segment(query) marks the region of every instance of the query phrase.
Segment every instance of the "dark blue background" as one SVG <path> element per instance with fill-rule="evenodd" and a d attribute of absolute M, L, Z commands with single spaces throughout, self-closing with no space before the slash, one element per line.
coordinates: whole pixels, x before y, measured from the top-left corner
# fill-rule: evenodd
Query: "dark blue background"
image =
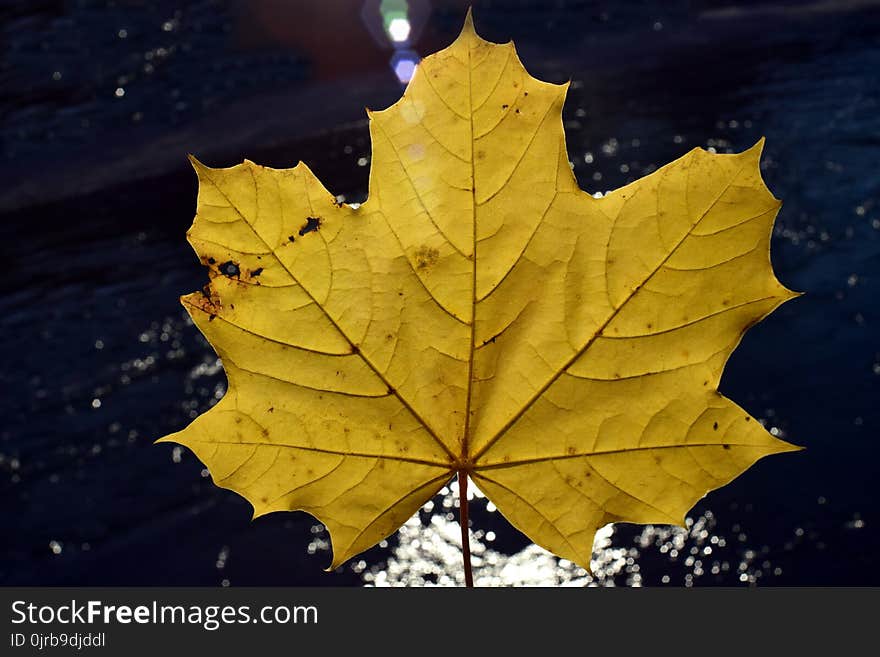
<path fill-rule="evenodd" d="M 177 296 L 200 288 L 207 278 L 183 237 L 194 212 L 196 182 L 185 153 L 219 167 L 246 158 L 277 167 L 305 160 L 331 191 L 359 201 L 365 194 L 370 144 L 363 107 L 385 108 L 402 90 L 388 63 L 392 53 L 356 0 L 319 3 L 204 0 L 189 3 L 32 0 L 0 3 L 0 184 L 2 423 L 0 430 L 0 584 L 361 584 L 361 576 L 349 566 L 327 575 L 328 553 L 305 548 L 319 532 L 305 514 L 273 514 L 251 523 L 249 504 L 212 485 L 191 453 L 151 441 L 183 426 L 222 392 L 225 380 L 210 348 L 185 318 Z M 565 110 L 569 155 L 582 186 L 589 191 L 613 189 L 699 146 L 740 152 L 765 135 L 764 175 L 773 193 L 784 201 L 771 246 L 774 266 L 784 285 L 806 293 L 751 330 L 728 364 L 721 391 L 806 451 L 765 459 L 726 488 L 711 493 L 694 512 L 712 508 L 716 533 L 730 537 L 726 555 L 735 564 L 750 549 L 768 564 L 760 584 L 880 585 L 874 557 L 880 547 L 877 494 L 880 345 L 877 337 L 880 272 L 880 83 L 880 3 L 863 0 L 784 2 L 631 2 L 497 0 L 474 3 L 478 31 L 496 42 L 513 38 L 530 73 L 547 81 L 573 80 Z M 413 47 L 424 56 L 448 44 L 460 29 L 465 2 L 420 2 L 411 17 L 419 33 Z M 473 526 L 496 531 L 495 550 L 513 552 L 527 544 L 524 538 L 476 502 Z M 646 553 L 641 570 L 643 584 L 683 584 L 684 564 Z M 735 568 L 693 580 L 697 584 L 740 584 Z M 363 559 L 380 569 L 397 539 L 370 551 Z M 639 530 L 621 525 L 613 543 L 629 547 Z"/>

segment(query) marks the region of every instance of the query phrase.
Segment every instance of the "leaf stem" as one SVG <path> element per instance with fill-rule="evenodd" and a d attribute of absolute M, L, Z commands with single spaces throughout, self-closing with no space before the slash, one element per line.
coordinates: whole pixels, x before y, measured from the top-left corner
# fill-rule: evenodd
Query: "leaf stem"
<path fill-rule="evenodd" d="M 470 548 L 469 541 L 469 530 L 468 509 L 467 486 L 468 477 L 465 471 L 459 470 L 457 474 L 459 489 L 459 506 L 463 559 L 464 565 L 465 583 L 466 587 L 471 588 L 474 586 L 473 579 Z"/>

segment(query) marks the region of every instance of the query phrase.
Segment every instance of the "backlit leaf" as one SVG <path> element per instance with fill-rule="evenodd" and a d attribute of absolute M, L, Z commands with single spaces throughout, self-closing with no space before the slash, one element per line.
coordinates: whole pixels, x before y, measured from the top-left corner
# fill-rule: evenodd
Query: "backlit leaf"
<path fill-rule="evenodd" d="M 216 484 L 236 491 L 253 503 L 255 514 L 302 509 L 318 518 L 331 531 L 334 567 L 390 535 L 459 471 L 470 476 L 510 522 L 537 544 L 588 568 L 595 529 L 609 522 L 682 523 L 684 515 L 706 492 L 724 485 L 765 455 L 797 449 L 769 434 L 755 419 L 717 391 L 724 364 L 746 330 L 794 294 L 776 280 L 769 260 L 769 234 L 780 204 L 764 186 L 759 169 L 760 144 L 738 155 L 715 155 L 697 148 L 656 172 L 598 199 L 580 190 L 569 165 L 560 115 L 567 86 L 544 83 L 526 74 L 511 43 L 496 46 L 477 37 L 470 19 L 452 46 L 422 61 L 400 102 L 369 115 L 373 151 L 368 200 L 357 209 L 338 203 L 303 163 L 291 169 L 271 169 L 247 162 L 230 168 L 211 169 L 193 160 L 200 183 L 196 218 L 187 236 L 212 279 L 204 291 L 182 297 L 188 312 L 222 359 L 230 387 L 220 403 L 167 440 L 186 445 L 207 465 Z"/>

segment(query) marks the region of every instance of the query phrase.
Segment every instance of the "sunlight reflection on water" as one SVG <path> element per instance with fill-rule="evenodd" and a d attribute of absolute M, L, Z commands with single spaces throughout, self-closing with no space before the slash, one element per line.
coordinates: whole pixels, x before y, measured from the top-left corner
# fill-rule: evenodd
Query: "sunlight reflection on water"
<path fill-rule="evenodd" d="M 652 572 L 665 561 L 670 566 L 653 574 L 660 584 L 691 586 L 706 575 L 736 580 L 745 585 L 756 585 L 762 577 L 782 575 L 782 570 L 765 558 L 770 548 L 764 545 L 760 550 L 743 548 L 747 535 L 741 531 L 733 541 L 713 531 L 716 525 L 714 513 L 708 510 L 695 518 L 687 517 L 687 528 L 647 525 L 625 546 L 626 536 L 618 533 L 616 525 L 609 524 L 596 532 L 591 563 L 592 573 L 533 544 L 513 554 L 506 554 L 486 545 L 494 540 L 494 532 L 471 531 L 472 564 L 476 586 L 538 586 L 639 587 L 643 585 L 641 560 L 650 559 Z M 364 561 L 353 564 L 354 571 L 361 571 L 365 585 L 378 587 L 401 586 L 462 586 L 464 582 L 459 524 L 447 514 L 421 515 L 416 513 L 397 533 L 398 543 L 385 563 L 367 568 Z M 451 509 L 457 502 L 452 491 L 446 489 L 438 498 L 441 508 Z M 329 542 L 322 540 L 310 544 L 310 553 L 317 549 L 329 549 Z M 438 505 L 430 500 L 422 511 L 430 513 Z M 485 507 L 487 500 L 477 493 L 476 505 Z"/>

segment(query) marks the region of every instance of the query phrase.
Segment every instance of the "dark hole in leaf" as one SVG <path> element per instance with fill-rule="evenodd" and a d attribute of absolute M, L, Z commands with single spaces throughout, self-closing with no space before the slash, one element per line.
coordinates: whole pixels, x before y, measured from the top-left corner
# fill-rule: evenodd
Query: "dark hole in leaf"
<path fill-rule="evenodd" d="M 238 264 L 230 260 L 219 265 L 219 269 L 220 273 L 228 277 L 236 277 L 240 276 L 240 270 Z"/>
<path fill-rule="evenodd" d="M 316 217 L 307 217 L 306 224 L 301 227 L 298 232 L 301 237 L 308 233 L 315 231 L 319 228 L 320 224 L 320 218 Z"/>
<path fill-rule="evenodd" d="M 713 430 L 718 430 L 718 422 L 714 422 L 713 425 Z"/>
<path fill-rule="evenodd" d="M 263 272 L 264 268 L 260 267 L 252 271 L 251 274 L 252 277 L 258 277 Z"/>
<path fill-rule="evenodd" d="M 216 263 L 216 261 L 213 257 L 209 257 L 207 260 L 208 264 L 212 265 Z"/>
<path fill-rule="evenodd" d="M 288 238 L 289 242 L 293 243 L 294 241 L 295 243 L 295 238 L 293 235 L 289 235 Z"/>

